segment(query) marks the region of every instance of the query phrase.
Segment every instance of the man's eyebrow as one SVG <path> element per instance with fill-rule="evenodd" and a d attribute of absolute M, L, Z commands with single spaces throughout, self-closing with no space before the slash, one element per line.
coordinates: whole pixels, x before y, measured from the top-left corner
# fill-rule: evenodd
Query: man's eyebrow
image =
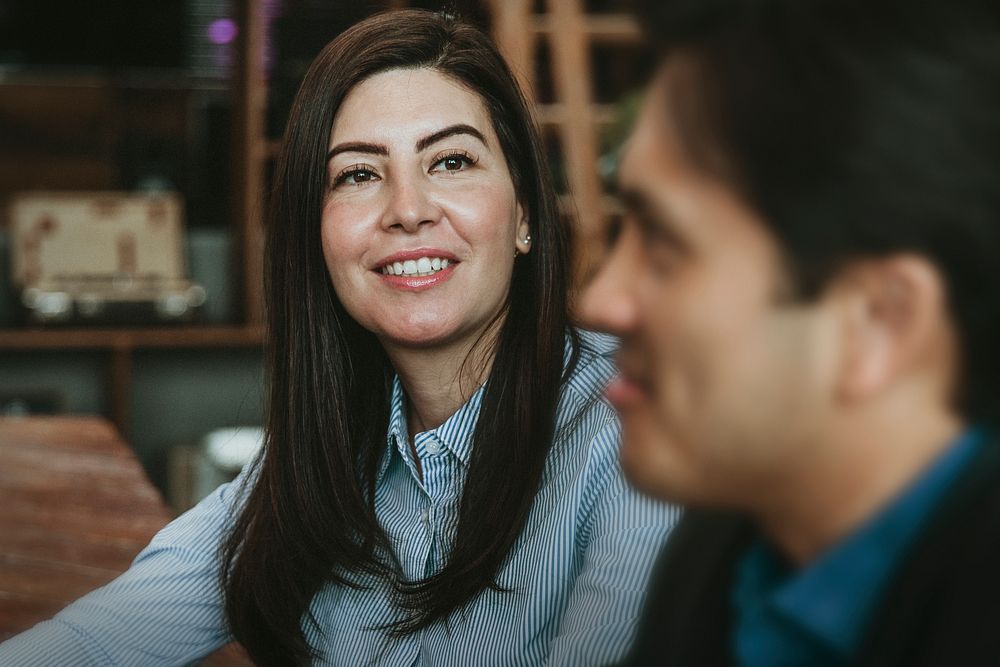
<path fill-rule="evenodd" d="M 663 239 L 668 241 L 679 250 L 686 251 L 690 250 L 690 242 L 684 238 L 673 222 L 669 211 L 663 213 L 640 191 L 624 188 L 616 194 L 626 209 L 626 217 L 646 235 L 651 238 Z"/>
<path fill-rule="evenodd" d="M 435 143 L 452 136 L 462 134 L 467 134 L 476 138 L 485 145 L 488 145 L 484 135 L 477 129 L 467 124 L 455 124 L 433 133 L 417 141 L 415 145 L 415 151 L 418 152 L 422 151 Z"/>
<path fill-rule="evenodd" d="M 362 142 L 346 142 L 337 145 L 330 149 L 327 155 L 327 162 L 338 154 L 346 152 L 354 152 L 385 156 L 389 153 L 385 146 L 377 144 Z"/>

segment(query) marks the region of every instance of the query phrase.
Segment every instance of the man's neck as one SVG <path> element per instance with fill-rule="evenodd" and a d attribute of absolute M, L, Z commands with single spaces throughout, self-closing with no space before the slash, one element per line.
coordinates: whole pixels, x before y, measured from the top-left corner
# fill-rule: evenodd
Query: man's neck
<path fill-rule="evenodd" d="M 793 563 L 804 565 L 843 539 L 890 502 L 920 476 L 937 457 L 953 443 L 963 429 L 962 421 L 946 411 L 924 411 L 887 412 L 874 419 L 859 419 L 841 426 L 823 446 L 803 457 L 799 465 L 788 466 L 755 514 L 762 531 Z"/>

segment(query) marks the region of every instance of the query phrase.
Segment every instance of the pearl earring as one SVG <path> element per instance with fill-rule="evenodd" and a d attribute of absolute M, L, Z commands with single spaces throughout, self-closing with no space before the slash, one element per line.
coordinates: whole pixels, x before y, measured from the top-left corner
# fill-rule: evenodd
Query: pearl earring
<path fill-rule="evenodd" d="M 526 246 L 530 246 L 531 240 L 531 236 L 532 235 L 528 234 L 523 238 L 523 242 Z M 519 251 L 516 247 L 514 251 L 514 256 L 517 257 L 520 253 Z"/>

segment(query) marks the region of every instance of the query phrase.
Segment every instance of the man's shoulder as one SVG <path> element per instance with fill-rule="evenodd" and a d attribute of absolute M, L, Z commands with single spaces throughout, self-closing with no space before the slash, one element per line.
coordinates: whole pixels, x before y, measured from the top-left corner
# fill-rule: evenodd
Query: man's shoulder
<path fill-rule="evenodd" d="M 861 664 L 872 665 L 904 661 L 914 665 L 959 664 L 976 665 L 996 664 L 1000 651 L 1000 571 L 996 564 L 1000 561 L 1000 441 L 993 437 L 949 491 L 896 571 L 872 624 Z"/>
<path fill-rule="evenodd" d="M 938 504 L 912 547 L 909 560 L 918 563 L 923 560 L 931 560 L 943 563 L 966 561 L 970 563 L 982 558 L 985 552 L 1000 550 L 1000 438 L 990 436 Z M 1000 567 L 991 569 L 1000 577 Z"/>
<path fill-rule="evenodd" d="M 674 529 L 657 567 L 652 594 L 672 598 L 668 603 L 672 606 L 677 595 L 687 595 L 683 592 L 689 588 L 700 588 L 708 579 L 730 581 L 732 568 L 754 536 L 753 523 L 744 515 L 732 512 L 697 509 L 687 509 L 682 519 Z M 692 590 L 691 595 L 697 595 L 697 591 Z"/>
<path fill-rule="evenodd" d="M 701 667 L 713 667 L 730 664 L 728 637 L 731 625 L 730 610 L 730 592 L 736 563 L 754 535 L 752 523 L 743 515 L 721 511 L 691 509 L 687 511 L 672 533 L 656 567 L 637 639 L 628 664 L 635 666 L 660 664 L 697 665 Z"/>

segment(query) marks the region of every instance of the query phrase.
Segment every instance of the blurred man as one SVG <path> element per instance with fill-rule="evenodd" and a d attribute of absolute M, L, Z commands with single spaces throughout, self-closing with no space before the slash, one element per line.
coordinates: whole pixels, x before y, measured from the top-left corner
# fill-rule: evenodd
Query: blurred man
<path fill-rule="evenodd" d="M 650 494 L 690 507 L 664 555 L 632 661 L 673 667 L 818 665 L 1000 665 L 1000 439 L 994 429 L 1000 410 L 1000 23 L 998 3 L 862 0 L 677 0 L 650 3 L 643 20 L 664 56 L 620 168 L 620 187 L 628 211 L 605 265 L 583 299 L 584 319 L 622 338 L 620 379 L 607 390 L 625 422 L 622 462 L 634 483 Z"/>

